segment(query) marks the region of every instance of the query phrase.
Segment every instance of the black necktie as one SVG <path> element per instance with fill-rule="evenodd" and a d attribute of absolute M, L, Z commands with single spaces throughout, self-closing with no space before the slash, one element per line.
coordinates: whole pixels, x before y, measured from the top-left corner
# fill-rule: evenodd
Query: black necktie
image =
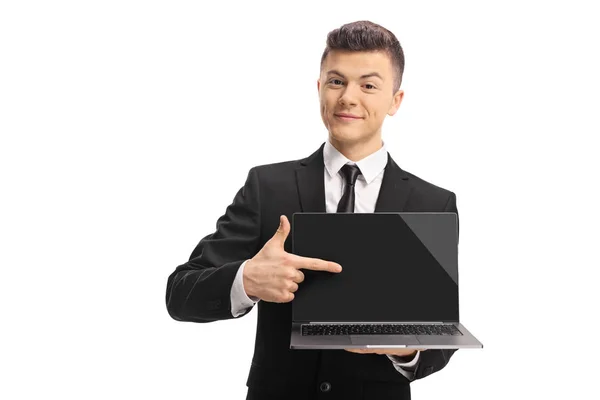
<path fill-rule="evenodd" d="M 354 213 L 355 199 L 355 183 L 358 177 L 361 173 L 359 168 L 355 165 L 346 164 L 341 168 L 341 172 L 345 179 L 346 184 L 345 185 L 344 193 L 338 205 L 337 212 L 345 212 Z"/>

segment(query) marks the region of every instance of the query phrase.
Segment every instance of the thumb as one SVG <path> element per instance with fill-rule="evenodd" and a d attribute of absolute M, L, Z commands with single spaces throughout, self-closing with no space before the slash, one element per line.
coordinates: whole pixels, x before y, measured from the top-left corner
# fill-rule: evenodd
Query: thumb
<path fill-rule="evenodd" d="M 286 216 L 281 214 L 280 219 L 280 224 L 276 232 L 273 237 L 273 240 L 279 245 L 283 248 L 286 239 L 289 234 L 290 230 L 290 225 L 288 220 Z"/>

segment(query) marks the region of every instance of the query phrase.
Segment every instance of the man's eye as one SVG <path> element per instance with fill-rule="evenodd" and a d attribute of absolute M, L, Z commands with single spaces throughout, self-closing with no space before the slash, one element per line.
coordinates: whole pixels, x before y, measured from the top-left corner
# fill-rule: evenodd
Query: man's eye
<path fill-rule="evenodd" d="M 374 85 L 368 84 L 365 86 L 371 86 L 372 89 L 376 89 L 376 87 Z"/>
<path fill-rule="evenodd" d="M 334 82 L 339 82 L 340 85 L 342 82 L 341 80 L 337 79 L 333 79 L 329 81 L 331 82 L 329 83 L 332 83 L 337 84 Z"/>

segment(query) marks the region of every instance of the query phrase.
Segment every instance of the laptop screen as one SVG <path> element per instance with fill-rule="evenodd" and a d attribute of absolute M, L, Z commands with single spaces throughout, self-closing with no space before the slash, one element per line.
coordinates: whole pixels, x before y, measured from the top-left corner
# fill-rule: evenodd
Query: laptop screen
<path fill-rule="evenodd" d="M 302 269 L 305 279 L 299 286 L 292 304 L 294 322 L 434 322 L 451 322 L 459 320 L 458 299 L 458 240 L 457 217 L 455 213 L 386 213 L 294 213 L 292 220 L 292 252 L 297 255 L 337 262 L 344 268 L 340 274 Z"/>

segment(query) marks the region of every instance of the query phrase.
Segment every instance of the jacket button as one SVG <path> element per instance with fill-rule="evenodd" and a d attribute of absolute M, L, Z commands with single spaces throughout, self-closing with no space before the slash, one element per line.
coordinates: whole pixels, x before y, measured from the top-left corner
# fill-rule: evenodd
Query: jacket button
<path fill-rule="evenodd" d="M 331 389 L 331 384 L 328 382 L 322 382 L 320 386 L 321 393 L 322 392 L 329 392 Z"/>

